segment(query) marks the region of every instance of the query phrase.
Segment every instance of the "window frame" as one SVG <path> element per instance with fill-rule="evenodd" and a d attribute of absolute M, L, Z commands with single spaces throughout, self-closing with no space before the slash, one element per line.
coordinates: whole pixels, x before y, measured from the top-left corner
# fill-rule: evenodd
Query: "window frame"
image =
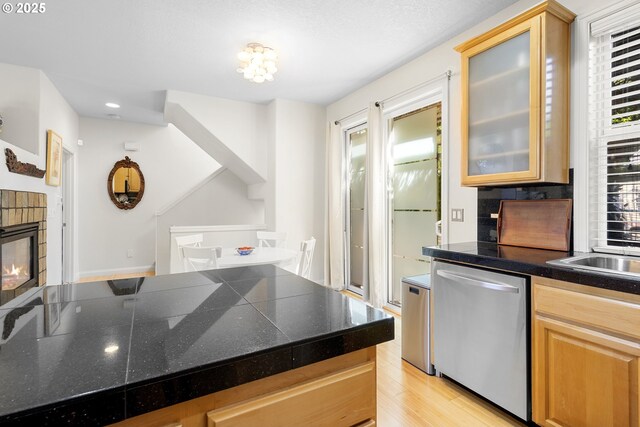
<path fill-rule="evenodd" d="M 588 243 L 589 249 L 598 252 L 640 255 L 640 247 L 610 245 L 608 237 L 611 232 L 609 225 L 609 203 L 607 193 L 609 182 L 607 173 L 609 165 L 606 157 L 602 158 L 602 149 L 607 150 L 610 142 L 618 141 L 628 138 L 640 138 L 640 122 L 626 125 L 613 125 L 605 123 L 614 106 L 610 99 L 611 93 L 615 89 L 609 86 L 609 76 L 596 75 L 600 72 L 593 70 L 594 60 L 592 56 L 593 48 L 602 45 L 603 34 L 594 34 L 594 28 L 603 25 L 619 29 L 607 32 L 612 35 L 617 31 L 622 31 L 633 21 L 627 16 L 629 4 L 625 7 L 617 7 L 615 11 L 600 14 L 589 21 L 587 28 L 587 73 L 588 77 L 587 94 L 587 146 L 588 160 L 586 166 L 589 172 L 587 191 L 588 204 L 587 209 L 588 221 L 587 225 Z M 607 58 L 606 62 L 596 64 L 611 67 L 611 63 L 617 60 Z M 632 11 L 640 12 L 640 3 L 634 2 Z M 602 88 L 602 82 L 606 87 Z"/>
<path fill-rule="evenodd" d="M 603 8 L 596 6 L 592 9 L 579 14 L 574 23 L 572 37 L 572 73 L 570 85 L 571 93 L 570 127 L 571 143 L 571 158 L 570 163 L 574 170 L 574 251 L 591 252 L 594 237 L 590 226 L 593 216 L 590 206 L 594 202 L 591 192 L 591 158 L 590 105 L 589 80 L 591 76 L 589 60 L 591 39 L 591 25 L 597 22 L 619 13 L 623 13 L 631 6 L 640 4 L 639 0 L 622 0 Z"/>

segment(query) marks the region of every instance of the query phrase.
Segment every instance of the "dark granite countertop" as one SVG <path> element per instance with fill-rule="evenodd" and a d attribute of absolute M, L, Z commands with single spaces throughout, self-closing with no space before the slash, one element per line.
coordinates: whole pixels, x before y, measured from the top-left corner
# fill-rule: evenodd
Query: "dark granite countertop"
<path fill-rule="evenodd" d="M 265 265 L 123 280 L 33 288 L 0 309 L 3 327 L 0 345 L 0 425 L 104 425 L 265 377 L 391 340 L 394 335 L 393 318 L 360 302 L 271 265 Z"/>
<path fill-rule="evenodd" d="M 640 280 L 629 276 L 601 273 L 575 269 L 547 264 L 548 261 L 586 254 L 582 252 L 566 252 L 507 246 L 499 245 L 495 243 L 475 242 L 468 242 L 427 247 L 423 247 L 422 253 L 427 256 L 489 268 L 504 270 L 528 275 L 545 277 L 595 287 L 635 294 L 640 294 Z"/>

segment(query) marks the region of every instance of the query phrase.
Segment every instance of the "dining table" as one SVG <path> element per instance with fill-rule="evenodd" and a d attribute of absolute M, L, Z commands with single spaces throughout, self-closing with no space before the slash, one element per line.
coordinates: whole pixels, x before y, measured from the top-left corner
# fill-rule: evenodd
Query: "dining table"
<path fill-rule="evenodd" d="M 269 264 L 274 264 L 282 266 L 294 263 L 297 257 L 299 252 L 291 249 L 274 247 L 256 247 L 249 255 L 240 255 L 235 248 L 222 248 L 221 256 L 217 259 L 218 268 L 225 268 Z"/>

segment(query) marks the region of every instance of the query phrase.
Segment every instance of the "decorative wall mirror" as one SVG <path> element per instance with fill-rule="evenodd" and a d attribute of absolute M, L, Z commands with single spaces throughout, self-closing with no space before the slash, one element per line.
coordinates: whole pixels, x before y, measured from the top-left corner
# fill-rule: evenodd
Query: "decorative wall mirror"
<path fill-rule="evenodd" d="M 132 209 L 139 203 L 143 196 L 145 187 L 145 182 L 144 177 L 137 163 L 132 161 L 127 155 L 124 160 L 116 162 L 109 175 L 107 184 L 109 196 L 117 208 L 127 210 Z"/>

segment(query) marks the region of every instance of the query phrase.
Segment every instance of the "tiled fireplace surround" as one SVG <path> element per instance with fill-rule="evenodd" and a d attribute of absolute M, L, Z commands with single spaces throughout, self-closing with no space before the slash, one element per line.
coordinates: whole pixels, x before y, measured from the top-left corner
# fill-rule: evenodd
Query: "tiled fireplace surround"
<path fill-rule="evenodd" d="M 39 193 L 1 189 L 0 192 L 0 226 L 9 226 L 38 222 L 38 244 L 39 270 L 38 285 L 41 286 L 46 283 L 46 257 L 47 249 L 46 244 L 47 194 Z"/>

